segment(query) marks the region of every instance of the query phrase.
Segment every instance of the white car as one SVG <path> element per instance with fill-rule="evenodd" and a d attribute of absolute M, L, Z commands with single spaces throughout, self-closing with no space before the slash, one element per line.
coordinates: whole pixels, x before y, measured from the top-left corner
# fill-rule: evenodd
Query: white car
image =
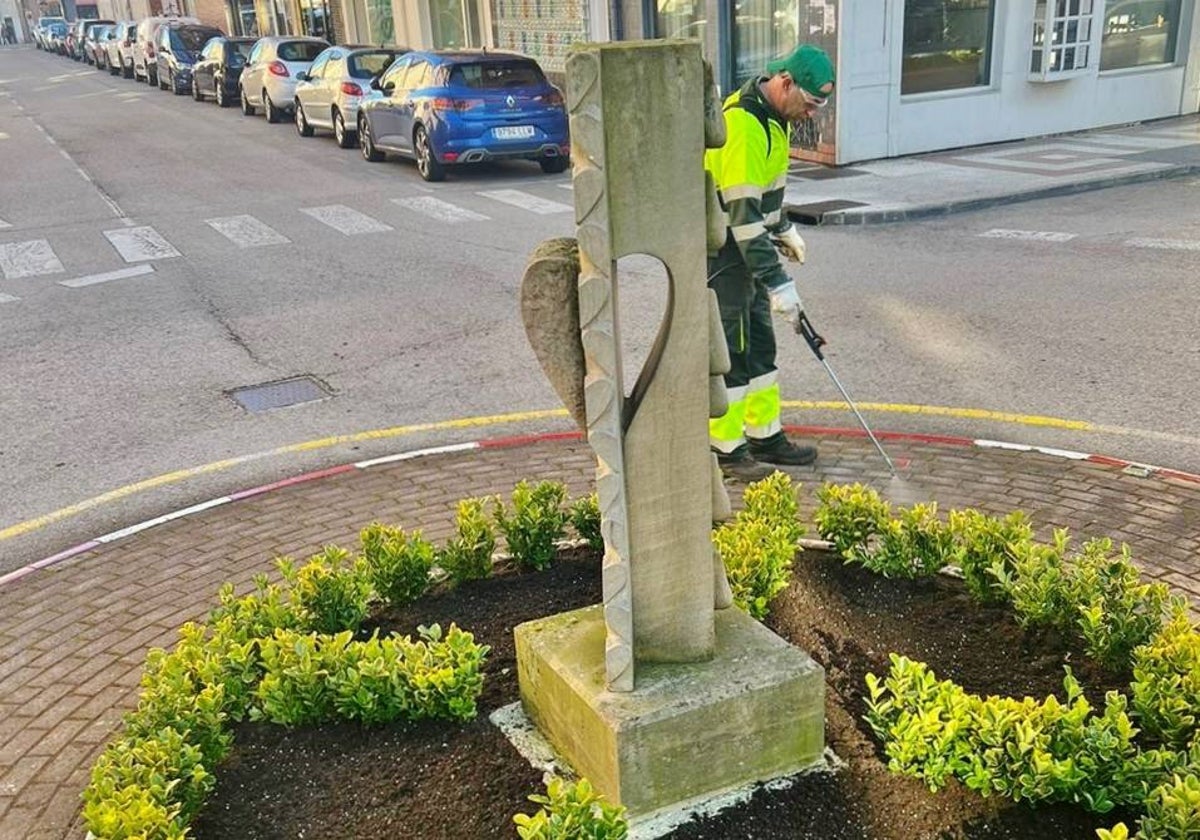
<path fill-rule="evenodd" d="M 136 36 L 137 23 L 132 21 L 124 21 L 118 23 L 114 30 L 114 36 L 103 43 L 106 51 L 106 66 L 112 76 L 120 74 L 127 78 L 133 78 L 133 43 Z"/>
<path fill-rule="evenodd" d="M 409 51 L 405 49 L 365 47 L 333 46 L 322 52 L 307 71 L 298 72 L 294 101 L 296 131 L 303 137 L 310 137 L 316 128 L 331 130 L 340 148 L 353 148 L 357 142 L 356 129 L 359 103 L 370 91 L 370 81 L 384 72 L 396 57 Z"/>
<path fill-rule="evenodd" d="M 179 23 L 200 24 L 199 19 L 192 17 L 172 17 L 158 16 L 144 18 L 138 24 L 132 50 L 134 62 L 134 79 L 140 81 L 144 81 L 153 86 L 157 86 L 157 62 L 155 50 L 155 37 L 159 26 L 164 23 Z"/>
<path fill-rule="evenodd" d="M 243 115 L 253 115 L 259 107 L 263 110 L 268 122 L 279 123 L 284 115 L 293 109 L 297 81 L 296 74 L 308 70 L 318 55 L 330 45 L 325 39 L 311 37 L 267 36 L 257 41 L 251 52 L 239 81 L 241 107 Z"/>

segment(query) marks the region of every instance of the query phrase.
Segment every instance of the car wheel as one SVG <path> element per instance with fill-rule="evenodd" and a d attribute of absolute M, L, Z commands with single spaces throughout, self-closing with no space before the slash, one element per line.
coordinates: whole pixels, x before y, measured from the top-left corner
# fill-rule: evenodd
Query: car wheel
<path fill-rule="evenodd" d="M 555 156 L 557 157 L 543 158 L 539 159 L 539 163 L 543 172 L 547 174 L 559 174 L 565 171 L 568 165 L 568 158 L 564 156 Z"/>
<path fill-rule="evenodd" d="M 264 111 L 266 115 L 267 122 L 274 124 L 281 121 L 281 112 L 270 99 L 269 95 L 265 89 L 262 90 L 262 100 Z"/>
<path fill-rule="evenodd" d="M 178 96 L 185 95 L 189 92 L 185 89 L 181 89 L 174 74 L 172 74 L 170 81 L 170 89 L 173 94 Z"/>
<path fill-rule="evenodd" d="M 246 116 L 253 116 L 255 113 L 255 107 L 250 104 L 246 92 L 244 88 L 240 88 L 240 101 L 242 114 Z"/>
<path fill-rule="evenodd" d="M 192 91 L 191 91 L 194 101 L 199 102 L 203 102 L 203 97 L 199 89 L 198 81 L 193 76 L 192 85 Z"/>
<path fill-rule="evenodd" d="M 334 135 L 337 143 L 340 148 L 351 148 L 354 144 L 354 132 L 348 131 L 345 125 L 344 118 L 340 111 L 334 109 L 333 116 Z"/>
<path fill-rule="evenodd" d="M 108 68 L 110 75 L 115 76 L 122 74 L 122 68 L 114 65 L 110 62 L 108 64 Z"/>
<path fill-rule="evenodd" d="M 223 108 L 229 104 L 226 98 L 224 90 L 224 79 L 214 79 L 215 93 L 215 98 L 217 106 Z"/>
<path fill-rule="evenodd" d="M 295 126 L 300 137 L 312 137 L 314 132 L 312 125 L 308 122 L 301 104 L 298 99 L 295 102 Z"/>
<path fill-rule="evenodd" d="M 132 67 L 127 66 L 123 70 L 123 76 L 127 79 L 134 78 L 134 71 Z"/>
<path fill-rule="evenodd" d="M 364 116 L 360 116 L 358 123 L 358 135 L 361 152 L 364 159 L 369 162 L 378 162 L 383 160 L 385 155 L 375 147 L 371 133 L 369 123 Z"/>
<path fill-rule="evenodd" d="M 436 153 L 428 136 L 426 129 L 422 126 L 418 126 L 414 133 L 414 146 L 418 170 L 423 179 L 429 182 L 435 182 L 443 180 L 445 176 L 445 170 L 442 164 L 436 159 Z"/>

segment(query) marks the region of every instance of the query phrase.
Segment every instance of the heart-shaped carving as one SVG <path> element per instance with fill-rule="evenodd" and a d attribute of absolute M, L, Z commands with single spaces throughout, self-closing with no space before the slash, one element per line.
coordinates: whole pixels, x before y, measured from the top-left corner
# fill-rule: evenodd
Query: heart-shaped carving
<path fill-rule="evenodd" d="M 525 270 L 521 287 L 521 313 L 528 338 L 541 367 L 558 395 L 581 429 L 587 426 L 584 390 L 585 363 L 579 323 L 578 279 L 580 268 L 577 242 L 570 238 L 557 238 L 542 242 L 534 251 Z"/>

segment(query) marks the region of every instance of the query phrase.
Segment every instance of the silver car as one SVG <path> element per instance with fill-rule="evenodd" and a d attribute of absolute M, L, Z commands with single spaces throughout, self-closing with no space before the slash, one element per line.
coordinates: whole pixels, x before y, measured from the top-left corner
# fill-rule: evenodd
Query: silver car
<path fill-rule="evenodd" d="M 133 21 L 124 21 L 118 23 L 114 29 L 111 37 L 103 43 L 106 51 L 106 65 L 111 75 L 121 74 L 126 78 L 133 78 L 133 43 L 136 37 L 137 23 Z"/>
<path fill-rule="evenodd" d="M 359 101 L 370 92 L 370 81 L 384 72 L 395 58 L 409 50 L 372 47 L 332 46 L 318 55 L 308 70 L 298 73 L 294 100 L 295 124 L 301 137 L 310 137 L 316 128 L 331 130 L 340 148 L 353 148 L 357 141 L 356 130 Z"/>
<path fill-rule="evenodd" d="M 243 115 L 253 115 L 258 107 L 262 109 L 269 123 L 279 123 L 284 115 L 293 109 L 297 81 L 296 74 L 308 70 L 318 55 L 331 45 L 322 38 L 291 36 L 266 36 L 256 42 L 242 72 L 239 83 L 241 107 Z"/>

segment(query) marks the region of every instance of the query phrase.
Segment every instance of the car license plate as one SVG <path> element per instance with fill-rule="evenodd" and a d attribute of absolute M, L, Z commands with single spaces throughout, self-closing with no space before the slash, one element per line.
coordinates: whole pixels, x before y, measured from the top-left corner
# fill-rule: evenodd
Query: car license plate
<path fill-rule="evenodd" d="M 534 126 L 503 126 L 493 128 L 493 135 L 498 139 L 519 139 L 534 137 Z"/>

